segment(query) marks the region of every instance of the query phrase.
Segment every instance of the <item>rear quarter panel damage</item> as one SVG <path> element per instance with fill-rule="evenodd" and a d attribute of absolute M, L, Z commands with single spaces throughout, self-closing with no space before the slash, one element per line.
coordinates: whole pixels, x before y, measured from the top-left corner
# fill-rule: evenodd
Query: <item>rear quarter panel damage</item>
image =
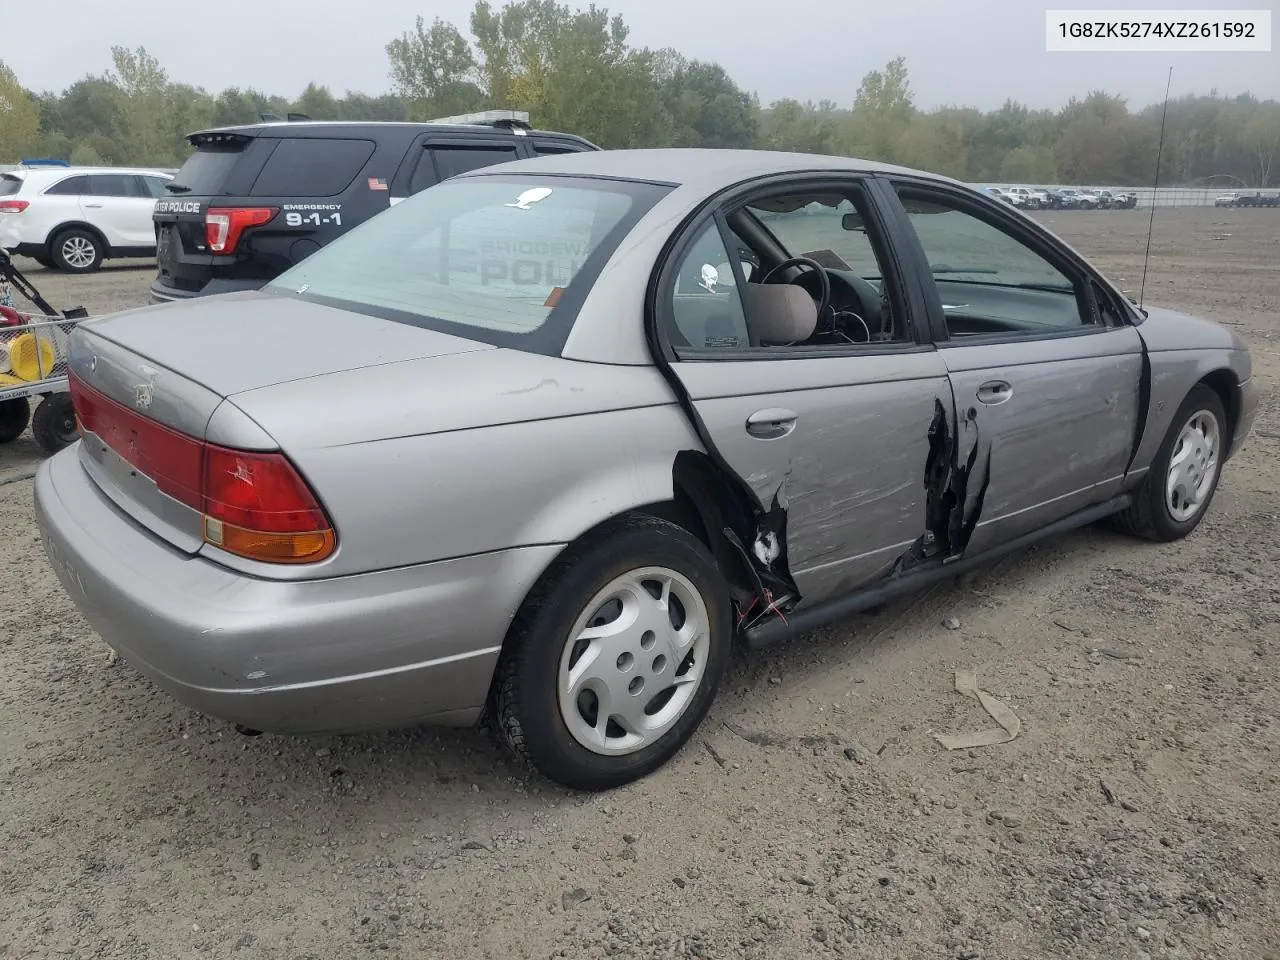
<path fill-rule="evenodd" d="M 680 449 L 701 449 L 682 412 L 673 403 L 388 438 L 341 446 L 289 448 L 291 457 L 319 492 L 339 531 L 339 548 L 325 574 L 334 575 L 415 564 L 523 546 L 568 544 L 604 520 L 643 505 L 673 499 L 673 464 Z"/>
<path fill-rule="evenodd" d="M 1169 429 L 1180 404 L 1197 383 L 1209 377 L 1235 395 L 1226 404 L 1229 417 L 1240 412 L 1240 385 L 1249 382 L 1252 376 L 1251 356 L 1244 341 L 1227 328 L 1207 320 L 1165 309 L 1150 307 L 1146 320 L 1137 327 L 1146 348 L 1150 365 L 1150 402 L 1142 436 L 1130 472 L 1130 476 L 1140 476 L 1148 470 Z M 1247 419 L 1238 424 L 1231 452 L 1238 446 L 1248 425 Z"/>

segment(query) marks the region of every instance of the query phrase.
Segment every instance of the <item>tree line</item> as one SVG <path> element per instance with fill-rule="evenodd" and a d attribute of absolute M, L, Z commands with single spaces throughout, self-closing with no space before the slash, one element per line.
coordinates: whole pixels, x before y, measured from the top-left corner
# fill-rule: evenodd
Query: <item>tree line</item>
<path fill-rule="evenodd" d="M 183 137 L 196 129 L 256 121 L 262 113 L 300 112 L 318 120 L 422 120 L 495 107 L 527 110 L 538 127 L 577 133 L 606 148 L 672 146 L 761 148 L 855 156 L 917 167 L 972 182 L 1148 185 L 1154 177 L 1162 104 L 1131 109 L 1123 98 L 1094 90 L 1056 110 L 1032 109 L 1011 99 L 994 111 L 957 106 L 917 108 L 904 57 L 868 72 L 848 102 L 780 100 L 764 105 L 716 63 L 687 58 L 674 49 L 635 48 L 622 18 L 596 6 L 578 10 L 552 0 L 518 0 L 499 7 L 477 0 L 464 34 L 453 22 L 422 19 L 385 46 L 393 92 L 375 96 L 350 92 L 340 97 L 312 82 L 294 99 L 236 87 L 216 93 L 171 80 L 162 63 L 145 49 L 112 48 L 113 70 L 87 76 L 58 93 L 27 91 L 10 69 L 0 62 L 0 164 L 32 156 L 58 157 L 74 162 L 179 167 L 189 151 Z M 1260 187 L 1280 185 L 1280 103 L 1246 94 L 1229 99 L 1214 92 L 1170 101 L 1160 179 L 1164 184 L 1231 183 Z"/>

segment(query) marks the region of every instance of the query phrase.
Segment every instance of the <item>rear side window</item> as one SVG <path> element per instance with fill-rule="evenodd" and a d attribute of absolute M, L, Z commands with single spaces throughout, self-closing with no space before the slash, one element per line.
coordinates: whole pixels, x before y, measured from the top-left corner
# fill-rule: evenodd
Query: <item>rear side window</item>
<path fill-rule="evenodd" d="M 244 153 L 248 140 L 202 144 L 186 161 L 179 172 L 171 183 L 176 189 L 169 192 L 199 196 L 215 196 L 223 194 L 225 185 L 237 163 Z"/>
<path fill-rule="evenodd" d="M 582 302 L 609 254 L 667 188 L 631 182 L 560 178 L 487 176 L 468 177 L 443 183 L 385 211 L 320 250 L 275 280 L 268 289 L 338 305 L 350 310 L 500 345 L 547 353 L 558 352 Z"/>
<path fill-rule="evenodd" d="M 370 140 L 355 139 L 295 138 L 280 141 L 253 186 L 252 195 L 262 197 L 282 196 L 295 197 L 330 197 L 340 194 L 351 184 L 374 152 L 375 144 Z"/>
<path fill-rule="evenodd" d="M 87 194 L 89 177 L 85 176 L 75 176 L 60 181 L 44 192 L 49 195 L 66 195 L 75 196 Z"/>
<path fill-rule="evenodd" d="M 429 147 L 422 157 L 412 176 L 409 189 L 412 194 L 436 183 L 479 168 L 516 160 L 518 156 L 516 146 L 454 146 L 441 145 Z"/>
<path fill-rule="evenodd" d="M 10 196 L 18 193 L 21 188 L 23 181 L 21 178 L 6 176 L 0 176 L 0 196 Z"/>
<path fill-rule="evenodd" d="M 143 176 L 141 179 L 148 195 L 155 198 L 166 197 L 168 194 L 165 188 L 170 181 L 165 178 L 150 176 Z"/>
<path fill-rule="evenodd" d="M 142 190 L 137 177 L 123 174 L 96 174 L 88 177 L 88 187 L 84 192 L 88 195 L 98 197 L 120 198 L 127 197 L 142 197 Z"/>

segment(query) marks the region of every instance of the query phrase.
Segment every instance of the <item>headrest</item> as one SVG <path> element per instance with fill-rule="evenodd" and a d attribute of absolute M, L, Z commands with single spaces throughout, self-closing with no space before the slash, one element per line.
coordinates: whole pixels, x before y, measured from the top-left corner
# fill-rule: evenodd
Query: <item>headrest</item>
<path fill-rule="evenodd" d="M 817 326 L 818 316 L 817 307 L 810 295 L 803 289 L 795 285 L 747 283 L 743 286 L 750 328 L 755 342 L 761 345 L 772 344 L 788 344 L 806 340 L 812 336 Z"/>

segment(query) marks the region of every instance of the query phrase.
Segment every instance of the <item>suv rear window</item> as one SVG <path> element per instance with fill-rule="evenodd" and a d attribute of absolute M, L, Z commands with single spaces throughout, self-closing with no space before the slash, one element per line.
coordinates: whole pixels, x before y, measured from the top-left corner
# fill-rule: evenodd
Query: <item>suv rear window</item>
<path fill-rule="evenodd" d="M 7 175 L 0 175 L 0 196 L 6 196 L 13 195 L 19 192 L 23 182 L 22 178 L 15 177 Z"/>
<path fill-rule="evenodd" d="M 608 256 L 644 213 L 670 188 L 651 184 L 578 178 L 492 175 L 448 180 L 393 207 L 316 252 L 270 284 L 267 289 L 326 302 L 348 310 L 421 326 L 492 344 L 555 354 L 562 347 L 578 308 Z"/>
<path fill-rule="evenodd" d="M 359 139 L 316 138 L 294 138 L 280 140 L 254 184 L 251 195 L 258 197 L 331 197 L 343 192 L 361 171 L 375 149 L 374 141 Z"/>
<path fill-rule="evenodd" d="M 173 192 L 198 196 L 215 196 L 223 194 L 226 183 L 249 141 L 241 141 L 202 143 L 186 161 L 172 182 L 172 186 L 187 189 L 170 190 Z"/>

